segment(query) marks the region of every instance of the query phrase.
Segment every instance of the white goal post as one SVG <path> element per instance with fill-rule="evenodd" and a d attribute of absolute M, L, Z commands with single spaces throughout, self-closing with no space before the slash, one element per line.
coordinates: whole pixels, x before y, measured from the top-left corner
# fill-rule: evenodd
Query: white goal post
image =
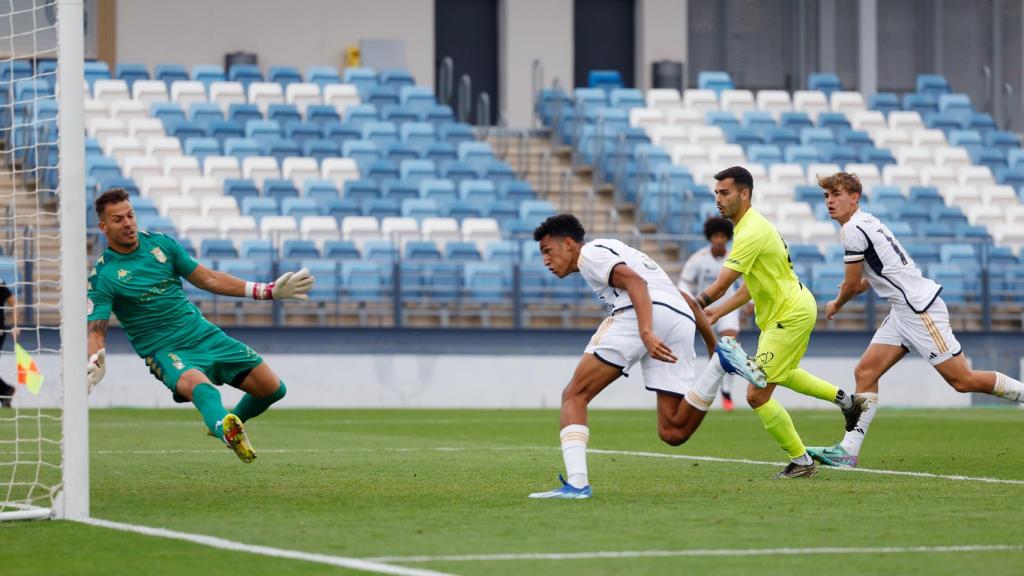
<path fill-rule="evenodd" d="M 51 370 L 38 397 L 30 396 L 23 386 L 17 386 L 12 408 L 0 408 L 0 521 L 50 518 L 76 520 L 89 518 L 89 454 L 86 370 L 86 285 L 87 277 L 86 192 L 84 36 L 83 0 L 0 0 L 0 121 L 0 131 L 6 147 L 1 175 L 4 209 L 0 239 L 14 297 L 19 341 Z"/>

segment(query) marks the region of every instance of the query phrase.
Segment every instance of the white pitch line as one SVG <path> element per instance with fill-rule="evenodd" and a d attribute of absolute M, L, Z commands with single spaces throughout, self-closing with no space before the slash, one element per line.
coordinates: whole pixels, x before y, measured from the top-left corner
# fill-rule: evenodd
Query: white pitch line
<path fill-rule="evenodd" d="M 81 521 L 89 525 L 169 539 L 185 541 L 214 548 L 279 558 L 317 563 L 367 572 L 400 576 L 451 576 L 446 573 L 428 570 L 395 566 L 377 561 L 313 553 L 242 543 L 211 536 L 182 532 L 160 528 L 111 521 L 93 518 Z"/>
<path fill-rule="evenodd" d="M 994 552 L 1009 552 L 1024 551 L 1024 545 L 962 545 L 958 546 L 861 547 L 847 547 L 732 549 L 653 550 L 647 551 L 605 551 L 566 553 L 510 553 L 506 554 L 381 557 L 367 559 L 373 561 L 410 563 L 433 562 L 446 562 L 558 560 L 617 559 L 646 558 L 702 557 L 740 557 L 778 555 L 827 555 L 872 554 L 945 553 Z"/>
<path fill-rule="evenodd" d="M 864 468 L 837 468 L 825 466 L 818 466 L 822 469 L 853 473 L 857 472 L 864 473 L 960 481 L 968 481 L 986 483 L 1024 485 L 1024 480 L 941 474 L 922 472 Z M 739 459 L 666 453 L 612 450 L 588 449 L 588 453 L 614 455 L 660 458 L 727 463 L 733 463 L 772 466 L 783 466 L 784 462 L 761 461 L 746 459 Z"/>
<path fill-rule="evenodd" d="M 295 454 L 308 453 L 413 452 L 431 451 L 435 452 L 502 451 L 556 451 L 558 447 L 528 446 L 498 446 L 496 447 L 434 447 L 412 448 L 360 448 L 314 449 L 263 449 L 258 452 L 265 453 Z M 838 468 L 819 466 L 824 470 L 832 470 L 847 473 L 861 473 L 995 484 L 1024 485 L 1024 480 L 909 471 L 867 468 Z M 588 448 L 588 454 L 614 455 L 699 461 L 734 464 L 744 464 L 762 466 L 784 466 L 786 462 L 734 458 L 638 451 L 610 450 Z M 127 454 L 150 455 L 223 453 L 223 450 L 203 449 L 165 449 L 161 450 L 95 450 L 93 454 L 108 455 Z"/>

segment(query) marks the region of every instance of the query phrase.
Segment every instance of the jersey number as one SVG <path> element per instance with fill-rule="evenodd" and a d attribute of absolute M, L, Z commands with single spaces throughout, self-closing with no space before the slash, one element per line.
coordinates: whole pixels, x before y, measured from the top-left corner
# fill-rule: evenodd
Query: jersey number
<path fill-rule="evenodd" d="M 789 252 L 788 245 L 785 240 L 783 236 L 779 233 L 780 240 L 782 241 L 787 257 L 787 261 L 789 265 L 791 270 L 793 270 L 794 266 Z"/>
<path fill-rule="evenodd" d="M 882 229 L 876 230 L 889 242 L 896 254 L 900 257 L 902 264 L 907 265 L 908 261 L 893 237 L 886 234 Z"/>

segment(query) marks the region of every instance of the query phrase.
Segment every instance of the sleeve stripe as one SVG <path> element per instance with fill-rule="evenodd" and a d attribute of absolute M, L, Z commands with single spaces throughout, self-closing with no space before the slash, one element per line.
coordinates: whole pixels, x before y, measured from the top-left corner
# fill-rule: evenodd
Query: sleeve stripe
<path fill-rule="evenodd" d="M 844 255 L 858 255 L 862 256 L 866 253 L 863 251 L 858 251 L 846 250 Z"/>
<path fill-rule="evenodd" d="M 844 257 L 844 263 L 853 263 L 862 261 L 866 258 L 862 255 L 848 255 Z"/>

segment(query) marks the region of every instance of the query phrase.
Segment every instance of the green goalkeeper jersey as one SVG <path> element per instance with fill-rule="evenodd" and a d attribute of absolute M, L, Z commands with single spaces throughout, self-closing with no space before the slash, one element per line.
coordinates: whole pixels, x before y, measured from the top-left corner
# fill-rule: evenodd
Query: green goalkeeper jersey
<path fill-rule="evenodd" d="M 139 246 L 131 253 L 123 254 L 107 248 L 98 259 L 88 281 L 88 296 L 87 309 L 89 321 L 108 319 L 112 311 L 116 315 L 136 353 L 141 357 L 146 357 L 164 348 L 189 346 L 220 330 L 203 317 L 199 309 L 186 298 L 182 285 L 182 278 L 192 273 L 199 264 L 175 240 L 163 234 L 138 231 Z"/>

